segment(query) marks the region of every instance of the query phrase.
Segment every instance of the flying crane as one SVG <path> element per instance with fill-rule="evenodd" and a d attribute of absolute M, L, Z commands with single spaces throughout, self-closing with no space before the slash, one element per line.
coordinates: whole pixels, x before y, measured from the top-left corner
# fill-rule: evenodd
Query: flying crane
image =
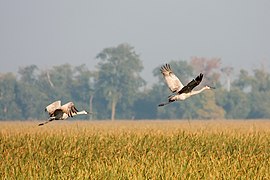
<path fill-rule="evenodd" d="M 173 102 L 176 101 L 184 100 L 192 96 L 200 93 L 204 91 L 205 90 L 214 89 L 214 87 L 206 86 L 203 87 L 199 90 L 193 90 L 194 88 L 200 84 L 203 78 L 203 74 L 201 73 L 194 79 L 184 86 L 179 79 L 174 73 L 171 68 L 169 64 L 166 64 L 162 66 L 160 70 L 163 75 L 164 78 L 166 83 L 169 88 L 174 94 L 170 95 L 168 98 L 168 102 L 162 103 L 157 106 L 163 106 Z"/>
<path fill-rule="evenodd" d="M 45 111 L 48 112 L 48 113 L 50 117 L 47 121 L 44 122 L 39 124 L 39 126 L 41 126 L 50 122 L 54 120 L 64 120 L 70 117 L 72 117 L 76 115 L 85 114 L 89 114 L 86 110 L 78 111 L 73 102 L 69 102 L 61 106 L 61 102 L 60 100 L 52 103 L 45 108 Z"/>

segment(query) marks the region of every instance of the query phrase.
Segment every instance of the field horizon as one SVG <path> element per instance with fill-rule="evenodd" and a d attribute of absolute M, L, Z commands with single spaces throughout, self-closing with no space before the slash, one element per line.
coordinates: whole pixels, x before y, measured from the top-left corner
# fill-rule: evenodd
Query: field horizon
<path fill-rule="evenodd" d="M 89 131 L 94 131 L 99 130 L 102 132 L 119 132 L 119 130 L 124 131 L 135 131 L 153 130 L 165 132 L 184 131 L 191 132 L 202 131 L 211 133 L 216 132 L 227 132 L 236 131 L 244 133 L 261 132 L 270 132 L 270 119 L 259 119 L 237 120 L 231 119 L 227 120 L 221 119 L 223 120 L 113 120 L 82 120 L 70 119 L 68 120 L 56 120 L 42 126 L 38 126 L 39 123 L 46 121 L 47 120 L 28 120 L 30 121 L 10 120 L 0 121 L 0 130 L 2 131 L 11 132 L 22 131 L 26 133 L 39 133 L 44 131 L 47 132 L 52 129 L 56 128 L 60 128 L 62 131 L 66 129 L 67 130 L 73 129 L 78 131 L 82 129 Z"/>

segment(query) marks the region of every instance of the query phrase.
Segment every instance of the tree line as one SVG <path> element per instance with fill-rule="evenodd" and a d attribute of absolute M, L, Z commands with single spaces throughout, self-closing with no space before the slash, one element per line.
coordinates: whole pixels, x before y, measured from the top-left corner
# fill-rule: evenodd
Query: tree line
<path fill-rule="evenodd" d="M 0 73 L 0 120 L 20 120 L 43 119 L 47 118 L 47 114 L 43 111 L 47 105 L 56 100 L 60 100 L 64 103 L 69 101 L 73 101 L 78 109 L 84 109 L 93 112 L 92 115 L 77 117 L 83 119 L 192 119 L 247 119 L 270 118 L 270 75 L 268 71 L 263 68 L 255 68 L 252 72 L 242 69 L 234 76 L 230 75 L 235 71 L 232 67 L 221 67 L 221 59 L 215 58 L 192 57 L 190 61 L 178 60 L 174 60 L 168 61 L 177 76 L 179 77 L 183 84 L 187 83 L 201 72 L 205 74 L 202 83 L 198 86 L 209 85 L 217 87 L 212 91 L 207 91 L 181 102 L 176 102 L 164 107 L 158 107 L 159 102 L 166 101 L 170 92 L 164 81 L 160 71 L 160 66 L 153 69 L 153 75 L 159 80 L 150 87 L 148 87 L 146 82 L 140 75 L 143 69 L 142 61 L 131 45 L 127 44 L 120 44 L 120 45 L 103 49 L 96 57 L 99 61 L 95 70 L 89 70 L 86 65 L 73 66 L 66 64 L 55 66 L 49 69 L 40 69 L 35 65 L 19 68 L 18 73 Z"/>

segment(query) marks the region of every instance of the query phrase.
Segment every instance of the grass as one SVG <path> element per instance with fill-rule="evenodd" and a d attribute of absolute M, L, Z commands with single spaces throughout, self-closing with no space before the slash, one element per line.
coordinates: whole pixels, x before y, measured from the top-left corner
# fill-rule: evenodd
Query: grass
<path fill-rule="evenodd" d="M 89 122 L 72 120 L 63 122 L 53 122 L 41 127 L 37 126 L 38 122 L 0 122 L 0 178 L 5 179 L 270 179 L 270 121 L 189 121 L 117 121 L 113 122 L 107 121 L 99 121 Z"/>

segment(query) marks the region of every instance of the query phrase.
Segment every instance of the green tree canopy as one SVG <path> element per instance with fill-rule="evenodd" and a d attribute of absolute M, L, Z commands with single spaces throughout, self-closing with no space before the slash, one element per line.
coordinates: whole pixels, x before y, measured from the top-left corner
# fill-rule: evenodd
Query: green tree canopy
<path fill-rule="evenodd" d="M 14 119 L 21 119 L 25 118 L 21 116 L 21 110 L 19 106 L 16 101 L 17 95 L 16 96 L 16 91 L 18 84 L 17 80 L 14 74 L 12 73 L 8 73 L 4 74 L 1 74 L 0 77 L 0 119 L 7 119 L 5 120 Z"/>
<path fill-rule="evenodd" d="M 48 69 L 40 69 L 35 65 L 19 68 L 18 74 L 8 73 L 0 74 L 0 120 L 15 119 L 19 119 L 23 120 L 32 119 L 42 119 L 47 118 L 47 113 L 44 112 L 44 108 L 53 101 L 60 100 L 64 103 L 68 101 L 73 101 L 78 109 L 83 109 L 94 112 L 93 118 L 98 119 L 166 119 L 218 119 L 222 118 L 233 119 L 270 118 L 270 72 L 263 68 L 259 68 L 252 71 L 240 70 L 236 76 L 228 81 L 231 85 L 226 84 L 223 88 L 221 81 L 224 74 L 227 79 L 232 77 L 232 69 L 229 67 L 220 67 L 220 59 L 216 58 L 203 58 L 193 57 L 190 61 L 174 60 L 164 63 L 169 63 L 175 73 L 184 85 L 189 82 L 201 72 L 205 74 L 202 83 L 193 90 L 199 89 L 206 84 L 215 86 L 216 90 L 210 91 L 206 91 L 183 101 L 172 103 L 167 106 L 162 107 L 158 107 L 159 103 L 164 102 L 171 93 L 164 80 L 160 70 L 162 64 L 152 70 L 158 81 L 151 86 L 145 86 L 145 81 L 141 78 L 140 73 L 143 68 L 142 62 L 132 46 L 126 44 L 121 44 L 115 47 L 106 48 L 96 55 L 99 62 L 96 69 L 91 72 L 86 65 L 81 65 L 73 67 L 69 64 L 64 64 L 52 67 Z M 89 116 L 78 116 L 79 119 L 89 119 Z"/>
<path fill-rule="evenodd" d="M 127 44 L 121 44 L 116 47 L 106 48 L 96 56 L 100 61 L 98 64 L 98 78 L 95 85 L 96 91 L 100 92 L 100 97 L 103 96 L 105 100 L 109 103 L 109 108 L 111 111 L 111 120 L 115 119 L 116 108 L 118 103 L 121 102 L 121 106 L 126 107 L 130 106 L 134 102 L 139 89 L 145 84 L 145 81 L 141 78 L 139 73 L 141 72 L 143 68 L 142 63 L 137 54 L 135 53 L 134 48 Z"/>

